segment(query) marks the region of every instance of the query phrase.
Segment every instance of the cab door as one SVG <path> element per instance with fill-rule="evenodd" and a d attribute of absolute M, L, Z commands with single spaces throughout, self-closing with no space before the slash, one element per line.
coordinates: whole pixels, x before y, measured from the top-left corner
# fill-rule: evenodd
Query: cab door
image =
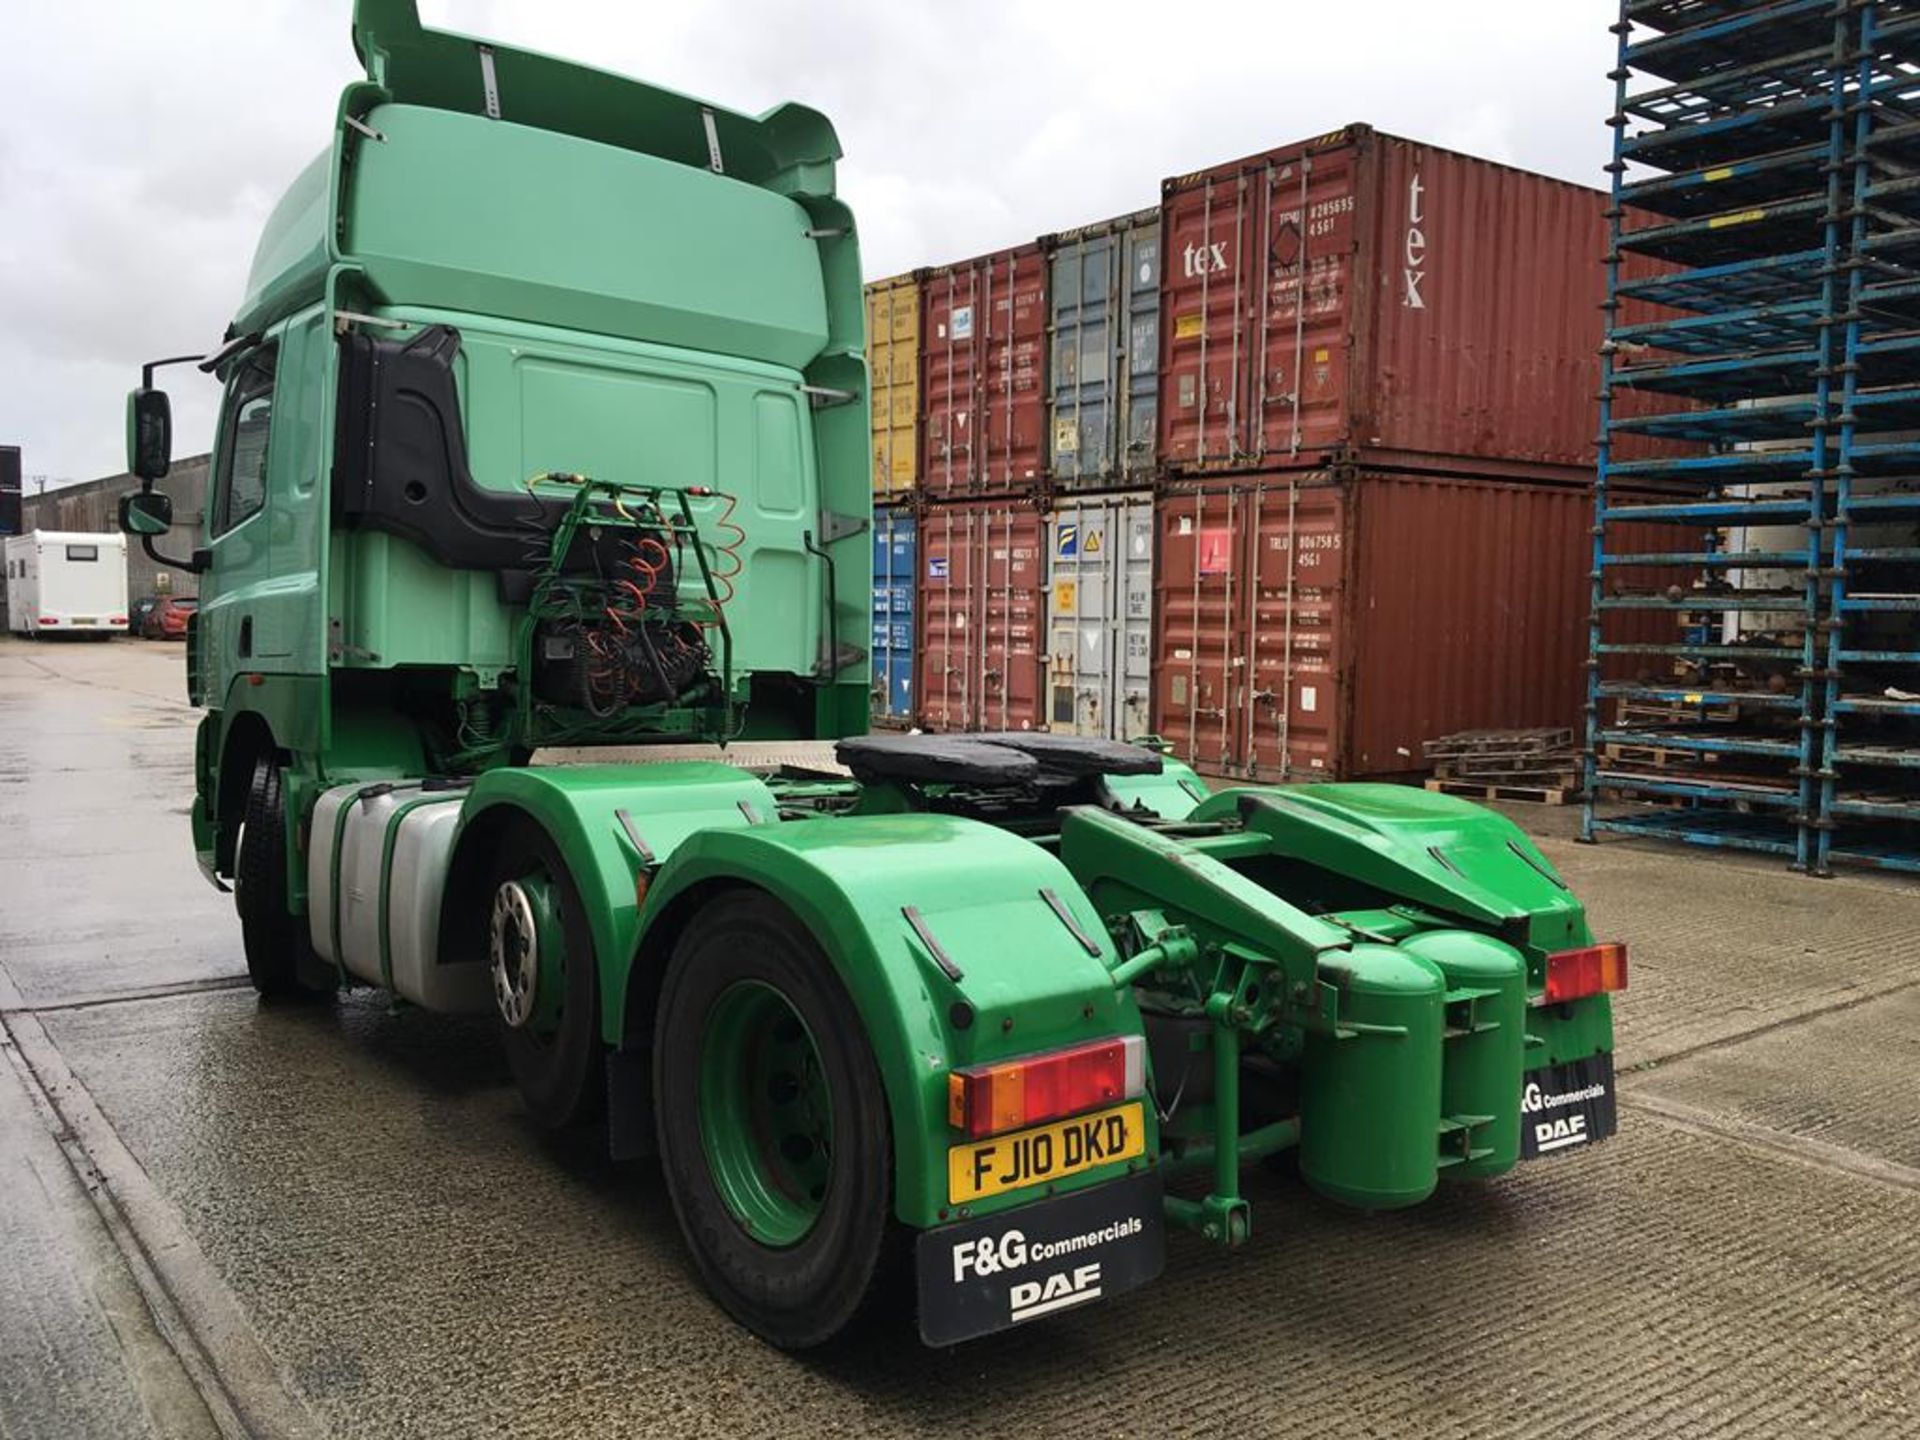
<path fill-rule="evenodd" d="M 324 674 L 326 635 L 319 587 L 324 540 L 325 380 L 334 355 L 323 312 L 317 307 L 276 326 L 264 343 L 236 360 L 229 371 L 215 442 L 206 514 L 212 566 L 202 577 L 195 657 L 211 705 L 223 705 L 235 674 Z"/>
<path fill-rule="evenodd" d="M 262 588 L 270 584 L 273 576 L 267 503 L 279 346 L 276 336 L 237 358 L 229 369 L 215 440 L 206 517 L 211 564 L 200 580 L 201 603 L 195 623 L 196 664 L 209 705 L 224 707 L 235 676 L 256 668 L 266 651 L 259 611 Z"/>

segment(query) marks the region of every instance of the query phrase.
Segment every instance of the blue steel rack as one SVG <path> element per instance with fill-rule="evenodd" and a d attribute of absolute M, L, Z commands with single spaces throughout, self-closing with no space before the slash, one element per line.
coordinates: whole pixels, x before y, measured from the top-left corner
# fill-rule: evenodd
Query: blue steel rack
<path fill-rule="evenodd" d="M 1785 855 L 1803 869 L 1825 865 L 1822 821 L 1826 631 L 1825 523 L 1841 438 L 1834 420 L 1849 332 L 1842 309 L 1853 192 L 1848 100 L 1861 21 L 1853 0 L 1622 0 L 1617 35 L 1607 308 L 1593 551 L 1583 837 L 1616 832 Z M 1604 798 L 1660 802 L 1619 813 L 1596 806 Z"/>
<path fill-rule="evenodd" d="M 1839 451 L 1832 478 L 1829 611 L 1822 695 L 1826 724 L 1820 774 L 1821 821 L 1815 865 L 1841 861 L 1920 873 L 1920 333 L 1920 95 L 1920 16 L 1913 5 L 1880 0 L 1853 5 L 1852 72 L 1848 81 L 1848 212 L 1844 359 L 1835 429 Z"/>

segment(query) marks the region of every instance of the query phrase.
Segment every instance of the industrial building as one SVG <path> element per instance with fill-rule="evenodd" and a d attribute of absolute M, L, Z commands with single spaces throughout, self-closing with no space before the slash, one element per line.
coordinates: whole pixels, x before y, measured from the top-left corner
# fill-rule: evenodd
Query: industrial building
<path fill-rule="evenodd" d="M 117 506 L 120 495 L 139 487 L 140 482 L 130 474 L 121 473 L 22 498 L 22 532 L 36 529 L 75 532 L 110 532 L 118 530 Z M 204 514 L 210 456 L 203 454 L 175 461 L 163 486 L 174 499 L 174 529 L 160 547 L 164 553 L 185 556 L 206 544 Z M 196 576 L 154 563 L 136 543 L 127 552 L 128 594 L 135 599 L 155 594 L 194 596 L 198 593 Z"/>

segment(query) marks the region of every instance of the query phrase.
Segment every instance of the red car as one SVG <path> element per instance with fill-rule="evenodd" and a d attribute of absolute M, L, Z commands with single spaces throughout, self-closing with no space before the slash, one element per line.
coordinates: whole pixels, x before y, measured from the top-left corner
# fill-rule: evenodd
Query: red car
<path fill-rule="evenodd" d="M 185 640 L 189 618 L 197 610 L 197 599 L 189 597 L 168 597 L 160 599 L 142 619 L 139 632 L 142 638 Z"/>

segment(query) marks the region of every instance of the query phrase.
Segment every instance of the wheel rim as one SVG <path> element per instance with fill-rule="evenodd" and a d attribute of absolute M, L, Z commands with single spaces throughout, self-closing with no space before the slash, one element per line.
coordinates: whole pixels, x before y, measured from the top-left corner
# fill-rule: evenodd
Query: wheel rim
<path fill-rule="evenodd" d="M 533 1015 L 540 988 L 538 975 L 541 962 L 540 927 L 532 897 L 522 882 L 510 879 L 497 887 L 489 919 L 489 955 L 494 995 L 500 1016 L 510 1029 L 524 1028 Z"/>
<path fill-rule="evenodd" d="M 760 982 L 739 982 L 723 992 L 709 1012 L 701 1039 L 698 1108 L 703 1147 L 716 1189 L 737 1222 L 758 1242 L 777 1248 L 798 1243 L 812 1229 L 824 1205 L 832 1167 L 832 1099 L 816 1045 L 802 1018 L 780 991 Z"/>

